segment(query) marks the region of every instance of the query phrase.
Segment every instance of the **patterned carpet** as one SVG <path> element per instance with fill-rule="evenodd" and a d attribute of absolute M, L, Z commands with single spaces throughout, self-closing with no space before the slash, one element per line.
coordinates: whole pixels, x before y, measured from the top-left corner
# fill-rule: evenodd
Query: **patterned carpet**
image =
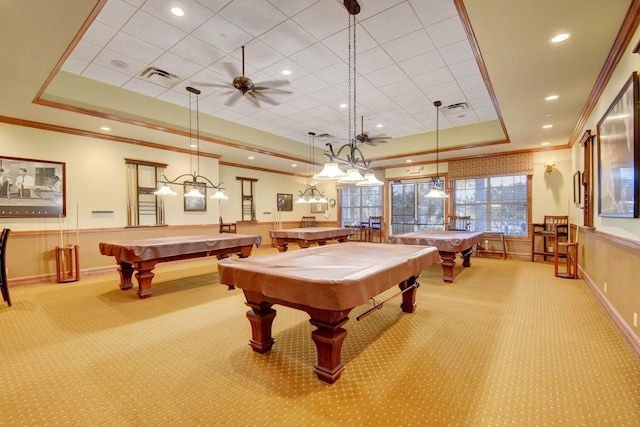
<path fill-rule="evenodd" d="M 261 356 L 249 348 L 250 329 L 242 292 L 219 285 L 214 259 L 158 265 L 153 298 L 139 301 L 134 290 L 120 291 L 116 272 L 64 284 L 44 284 L 10 288 L 14 307 L 0 306 L 0 425 L 19 426 L 63 424 L 81 426 L 105 425 L 326 426 L 459 426 L 640 426 L 640 364 L 582 280 L 555 279 L 551 263 L 474 258 L 470 269 L 457 268 L 454 284 L 443 284 L 439 265 L 422 273 L 415 314 L 403 314 L 399 308 L 400 296 L 358 323 L 355 318 L 370 306 L 357 307 L 351 314 L 342 355 L 347 369 L 333 386 L 318 381 L 313 371 L 315 351 L 307 314 L 278 305 L 273 334 L 276 342 L 271 352 Z M 260 249 L 253 256 L 275 252 L 271 249 Z"/>

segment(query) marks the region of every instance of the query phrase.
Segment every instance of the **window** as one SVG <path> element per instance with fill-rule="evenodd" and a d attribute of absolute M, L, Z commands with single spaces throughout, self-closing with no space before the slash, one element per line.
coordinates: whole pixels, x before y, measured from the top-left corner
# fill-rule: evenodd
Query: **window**
<path fill-rule="evenodd" d="M 382 216 L 383 186 L 363 186 L 361 187 L 352 187 L 339 189 L 340 207 L 340 225 L 343 227 L 352 225 L 356 223 L 368 223 L 370 216 Z"/>
<path fill-rule="evenodd" d="M 391 184 L 391 234 L 398 234 L 423 230 L 444 230 L 444 219 L 445 199 L 439 198 L 426 198 L 425 196 L 431 189 L 433 181 L 429 180 L 416 180 L 396 181 Z"/>
<path fill-rule="evenodd" d="M 507 235 L 528 236 L 530 179 L 528 175 L 513 176 L 493 177 L 458 180 L 454 180 L 454 203 L 453 208 L 456 216 L 471 216 L 471 231 L 486 231 L 503 232 Z"/>
<path fill-rule="evenodd" d="M 156 190 L 157 181 L 161 179 L 162 173 L 166 165 L 135 160 L 125 159 L 127 167 L 127 176 L 128 198 L 127 202 L 128 218 L 127 216 L 128 226 L 151 226 L 164 224 L 164 211 L 163 198 L 153 194 Z"/>

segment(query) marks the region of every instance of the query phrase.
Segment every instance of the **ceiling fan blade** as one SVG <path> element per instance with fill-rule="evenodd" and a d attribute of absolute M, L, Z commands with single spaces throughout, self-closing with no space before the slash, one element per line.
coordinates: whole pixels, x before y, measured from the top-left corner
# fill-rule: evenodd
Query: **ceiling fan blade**
<path fill-rule="evenodd" d="M 290 84 L 288 80 L 270 80 L 272 81 L 268 81 L 260 82 L 255 84 L 256 87 L 267 88 L 274 88 Z"/>
<path fill-rule="evenodd" d="M 230 77 L 233 79 L 239 76 L 243 76 L 240 71 L 234 63 L 228 62 L 224 62 L 226 63 L 222 63 L 222 66 Z"/>
<path fill-rule="evenodd" d="M 239 91 L 235 91 L 232 95 L 224 104 L 226 106 L 231 106 L 238 102 L 242 95 L 243 94 Z"/>
<path fill-rule="evenodd" d="M 257 92 L 253 92 L 253 93 L 259 100 L 271 105 L 279 105 L 279 102 L 278 102 L 264 94 Z"/>
<path fill-rule="evenodd" d="M 252 92 L 247 92 L 245 95 L 247 99 L 257 107 L 259 108 L 260 106 L 258 100 L 258 99 L 254 93 Z"/>
<path fill-rule="evenodd" d="M 263 87 L 254 87 L 254 92 L 258 91 L 264 94 L 268 93 L 271 94 L 292 94 L 293 92 L 280 89 L 267 88 Z"/>
<path fill-rule="evenodd" d="M 189 81 L 192 86 L 212 87 L 223 88 L 228 88 L 232 87 L 231 85 L 222 83 L 213 83 L 201 82 Z"/>

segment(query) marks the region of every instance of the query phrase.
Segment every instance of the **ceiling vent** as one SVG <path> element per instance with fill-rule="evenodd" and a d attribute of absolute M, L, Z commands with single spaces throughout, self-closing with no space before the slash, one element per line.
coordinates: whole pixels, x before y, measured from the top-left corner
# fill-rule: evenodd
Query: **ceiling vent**
<path fill-rule="evenodd" d="M 140 76 L 146 81 L 157 84 L 164 87 L 168 88 L 172 88 L 174 86 L 180 81 L 177 75 L 171 73 L 161 69 L 154 67 L 148 67 L 142 72 Z"/>
<path fill-rule="evenodd" d="M 441 110 L 443 114 L 448 115 L 464 112 L 468 110 L 469 110 L 469 106 L 467 102 L 463 102 L 461 103 L 457 103 L 442 107 Z"/>
<path fill-rule="evenodd" d="M 335 137 L 327 133 L 323 133 L 316 136 L 317 139 L 321 139 L 325 140 L 330 139 L 335 139 Z"/>

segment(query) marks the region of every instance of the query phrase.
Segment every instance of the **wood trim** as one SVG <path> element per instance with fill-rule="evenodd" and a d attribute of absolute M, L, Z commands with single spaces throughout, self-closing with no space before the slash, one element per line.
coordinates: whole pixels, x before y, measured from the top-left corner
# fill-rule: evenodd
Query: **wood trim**
<path fill-rule="evenodd" d="M 636 251 L 640 251 L 640 241 L 627 238 L 603 232 L 598 230 L 593 227 L 579 226 L 580 232 L 593 234 L 602 239 L 610 243 L 617 244 L 629 249 Z"/>
<path fill-rule="evenodd" d="M 580 275 L 587 284 L 599 303 L 617 328 L 621 333 L 630 346 L 632 351 L 639 360 L 640 358 L 640 338 L 639 338 L 611 304 L 586 272 L 580 266 L 579 269 Z"/>
<path fill-rule="evenodd" d="M 633 0 L 624 19 L 615 41 L 610 52 L 582 111 L 568 142 L 569 147 L 572 147 L 578 139 L 581 132 L 608 83 L 615 68 L 624 54 L 640 22 L 640 0 Z M 589 26 L 589 23 L 584 24 Z"/>

